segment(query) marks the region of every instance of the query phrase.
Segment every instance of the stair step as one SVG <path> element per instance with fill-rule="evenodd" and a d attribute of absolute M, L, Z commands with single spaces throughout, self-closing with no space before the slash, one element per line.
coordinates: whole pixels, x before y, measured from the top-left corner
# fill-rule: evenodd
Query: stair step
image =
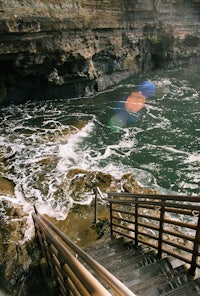
<path fill-rule="evenodd" d="M 165 274 L 162 274 L 133 286 L 134 287 L 129 287 L 136 295 L 141 296 L 139 295 L 146 296 L 151 296 L 149 295 L 156 296 L 160 296 L 164 290 L 166 293 L 166 286 L 167 286 L 169 290 L 169 286 L 175 286 L 183 284 L 187 281 L 186 278 L 187 271 L 183 265 L 175 269 L 173 269 Z"/>
<path fill-rule="evenodd" d="M 106 267 L 106 268 L 111 265 L 118 264 L 123 261 L 122 260 L 126 261 L 130 259 L 130 258 L 134 258 L 141 257 L 142 254 L 136 250 L 122 250 L 118 252 L 113 251 L 109 253 L 108 251 L 108 253 L 101 256 L 97 256 L 93 257 L 94 259 Z"/>
<path fill-rule="evenodd" d="M 98 256 L 102 254 L 110 249 L 115 251 L 118 252 L 121 250 L 125 250 L 134 248 L 133 243 L 134 242 L 127 242 L 125 243 L 123 239 L 119 238 L 121 239 L 114 239 L 105 241 L 98 243 L 94 244 L 96 245 L 90 246 L 85 248 L 85 251 L 92 256 Z M 141 247 L 138 249 L 142 249 Z"/>
<path fill-rule="evenodd" d="M 133 244 L 128 243 L 124 243 L 120 241 L 118 242 L 114 242 L 107 244 L 107 246 L 100 245 L 97 248 L 97 246 L 90 248 L 85 249 L 86 252 L 93 258 L 100 263 L 106 267 L 109 263 L 113 265 L 114 264 L 118 264 L 123 260 L 127 260 L 133 257 L 141 256 L 143 253 L 143 251 L 141 247 L 134 248 Z"/>
<path fill-rule="evenodd" d="M 138 270 L 133 270 L 130 268 L 129 272 L 123 273 L 123 271 L 122 270 L 120 276 L 114 273 L 113 274 L 122 281 L 125 285 L 129 287 L 133 287 L 133 286 L 156 276 L 165 274 L 171 270 L 171 266 L 168 259 L 166 258 L 164 259 L 160 259 L 156 262 L 141 268 L 137 269 Z"/>
<path fill-rule="evenodd" d="M 162 295 L 163 293 L 170 292 L 175 289 L 183 285 L 188 282 L 189 278 L 187 269 L 183 265 L 174 269 L 171 273 L 171 277 L 168 278 L 168 281 L 167 281 L 161 285 L 156 287 L 157 292 L 158 290 L 158 295 Z"/>
<path fill-rule="evenodd" d="M 112 246 L 117 245 L 123 244 L 123 238 L 116 239 L 108 238 L 104 240 L 101 239 L 96 241 L 94 244 L 86 246 L 84 249 L 87 251 L 89 250 L 100 249 L 108 245 L 114 245 Z"/>
<path fill-rule="evenodd" d="M 157 291 L 155 291 L 155 285 L 157 285 L 161 284 L 167 280 L 167 275 L 165 275 L 161 274 L 149 279 L 142 282 L 133 286 L 132 286 L 128 288 L 138 296 L 158 296 L 161 294 L 157 294 Z"/>
<path fill-rule="evenodd" d="M 101 264 L 105 266 L 106 266 L 106 263 L 111 262 L 117 261 L 117 259 L 122 257 L 124 253 L 124 259 L 126 255 L 127 256 L 130 256 L 130 254 L 128 250 L 119 251 L 117 252 L 114 250 L 108 250 L 101 254 L 102 253 L 94 254 L 90 254 L 89 252 L 89 255 Z"/>
<path fill-rule="evenodd" d="M 154 252 L 150 252 L 145 254 L 139 255 L 133 255 L 129 253 L 125 257 L 123 253 L 121 257 L 114 258 L 114 261 L 110 262 L 107 262 L 105 266 L 111 273 L 123 271 L 124 272 L 126 272 L 126 270 L 131 268 L 133 271 L 133 269 L 137 269 L 148 265 L 157 261 L 156 254 L 155 256 Z"/>
<path fill-rule="evenodd" d="M 177 288 L 169 292 L 163 293 L 159 295 L 163 296 L 196 296 L 200 295 L 200 278 L 195 280 L 184 284 Z"/>

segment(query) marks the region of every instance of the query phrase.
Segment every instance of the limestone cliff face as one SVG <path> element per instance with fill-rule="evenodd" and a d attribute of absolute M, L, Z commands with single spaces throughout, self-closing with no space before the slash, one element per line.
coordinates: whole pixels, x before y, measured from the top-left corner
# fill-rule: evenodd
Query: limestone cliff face
<path fill-rule="evenodd" d="M 169 67 L 198 59 L 200 55 L 200 40 L 199 36 L 200 28 L 200 0 L 82 0 L 0 0 L 0 104 L 18 103 L 32 98 L 67 98 L 77 96 L 87 96 L 104 89 L 110 85 L 138 71 L 161 67 Z"/>

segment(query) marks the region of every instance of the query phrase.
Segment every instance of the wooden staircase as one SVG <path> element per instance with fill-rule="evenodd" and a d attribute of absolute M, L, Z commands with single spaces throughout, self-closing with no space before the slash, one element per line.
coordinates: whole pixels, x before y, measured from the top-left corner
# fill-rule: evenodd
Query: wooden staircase
<path fill-rule="evenodd" d="M 154 251 L 147 247 L 141 246 L 135 248 L 132 241 L 127 242 L 122 238 L 118 239 L 107 239 L 106 241 L 102 241 L 90 247 L 85 248 L 85 251 L 94 259 L 102 265 L 122 282 L 133 292 L 138 296 L 182 296 L 186 295 L 195 296 L 200 295 L 200 279 L 195 279 L 189 275 L 185 265 L 181 261 L 167 257 L 159 260 Z"/>
<path fill-rule="evenodd" d="M 95 193 L 95 206 L 93 226 L 97 224 L 98 209 L 97 200 L 99 195 L 102 202 L 106 202 L 110 209 L 109 238 L 105 237 L 83 250 L 71 241 L 67 236 L 45 217 L 39 214 L 36 208 L 32 215 L 35 225 L 36 235 L 44 257 L 50 268 L 51 272 L 55 277 L 59 291 L 59 295 L 66 296 L 70 295 L 93 296 L 193 296 L 200 295 L 200 196 L 148 195 L 124 193 L 109 193 L 108 198 L 104 199 L 98 187 Z"/>

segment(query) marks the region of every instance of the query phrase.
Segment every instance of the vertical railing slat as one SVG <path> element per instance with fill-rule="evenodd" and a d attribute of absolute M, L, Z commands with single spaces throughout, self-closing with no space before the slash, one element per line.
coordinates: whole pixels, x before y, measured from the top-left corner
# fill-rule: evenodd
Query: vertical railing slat
<path fill-rule="evenodd" d="M 138 215 L 139 217 L 138 212 L 138 206 L 139 208 L 138 202 L 138 198 L 136 199 L 135 210 L 135 245 L 137 248 L 138 244 Z"/>
<path fill-rule="evenodd" d="M 113 236 L 113 215 L 112 211 L 113 207 L 112 202 L 110 202 L 110 233 L 112 238 Z"/>
<path fill-rule="evenodd" d="M 199 214 L 197 223 L 196 232 L 193 248 L 192 258 L 191 261 L 191 265 L 189 271 L 189 272 L 191 275 L 195 275 L 197 260 L 199 251 L 200 241 L 200 212 Z"/>
<path fill-rule="evenodd" d="M 164 221 L 165 215 L 165 207 L 163 206 L 161 206 L 160 211 L 160 217 L 159 230 L 158 245 L 158 251 L 157 255 L 159 259 L 160 258 L 162 257 L 162 252 L 163 236 Z"/>
<path fill-rule="evenodd" d="M 97 222 L 97 213 L 98 199 L 98 192 L 97 188 L 93 188 L 95 189 L 93 190 L 95 195 L 95 199 L 94 210 L 94 223 L 96 226 Z"/>

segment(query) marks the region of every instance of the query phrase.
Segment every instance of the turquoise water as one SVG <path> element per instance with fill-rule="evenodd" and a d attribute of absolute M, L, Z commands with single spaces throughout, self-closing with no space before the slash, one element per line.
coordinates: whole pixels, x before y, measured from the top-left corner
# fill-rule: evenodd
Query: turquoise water
<path fill-rule="evenodd" d="M 131 172 L 141 184 L 157 189 L 164 193 L 176 193 L 194 195 L 199 195 L 200 173 L 199 165 L 200 161 L 200 97 L 199 68 L 195 65 L 167 71 L 149 72 L 134 76 L 111 88 L 90 98 L 78 98 L 63 100 L 42 101 L 38 100 L 21 105 L 2 108 L 0 112 L 1 121 L 0 136 L 1 153 L 4 159 L 2 164 L 4 171 L 1 175 L 13 180 L 15 184 L 15 203 L 23 204 L 28 209 L 34 203 L 40 204 L 48 213 L 52 212 L 61 218 L 73 204 L 67 189 L 63 189 L 63 183 L 69 170 L 73 168 L 82 168 L 88 170 L 99 170 L 113 175 L 119 178 L 125 173 Z M 156 92 L 154 96 L 147 100 L 145 106 L 137 117 L 126 112 L 124 102 L 130 92 L 137 90 L 139 84 L 146 80 L 150 80 L 156 85 Z M 0 196 L 1 200 L 5 198 L 13 200 L 10 196 Z"/>

